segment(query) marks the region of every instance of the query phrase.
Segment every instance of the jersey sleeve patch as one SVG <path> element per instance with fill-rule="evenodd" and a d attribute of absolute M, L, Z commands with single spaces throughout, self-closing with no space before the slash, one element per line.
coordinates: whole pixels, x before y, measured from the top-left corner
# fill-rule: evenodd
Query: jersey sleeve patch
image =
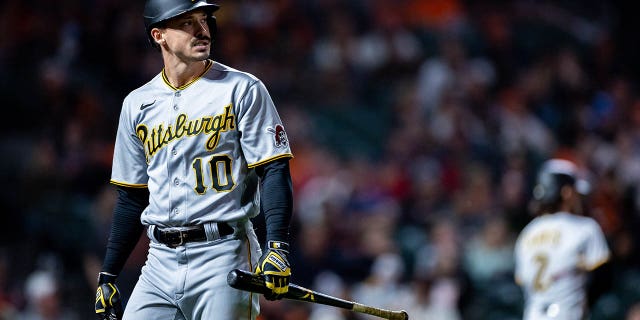
<path fill-rule="evenodd" d="M 276 149 L 284 149 L 288 147 L 289 143 L 287 135 L 285 130 L 283 126 L 279 124 L 278 124 L 274 127 L 269 127 L 266 129 L 269 133 L 273 135 L 273 142 Z"/>

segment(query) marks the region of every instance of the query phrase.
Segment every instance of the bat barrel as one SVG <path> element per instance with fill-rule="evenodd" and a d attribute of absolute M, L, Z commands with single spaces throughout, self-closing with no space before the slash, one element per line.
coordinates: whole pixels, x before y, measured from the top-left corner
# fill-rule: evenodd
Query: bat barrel
<path fill-rule="evenodd" d="M 352 311 L 371 315 L 386 319 L 393 320 L 409 320 L 408 314 L 404 311 L 395 311 L 382 309 L 369 306 L 358 303 L 354 303 L 353 306 Z"/>

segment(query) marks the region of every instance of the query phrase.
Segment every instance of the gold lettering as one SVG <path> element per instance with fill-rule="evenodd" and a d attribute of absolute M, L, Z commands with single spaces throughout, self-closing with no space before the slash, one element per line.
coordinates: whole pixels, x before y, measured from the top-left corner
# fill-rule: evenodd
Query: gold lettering
<path fill-rule="evenodd" d="M 185 133 L 189 133 L 188 132 L 185 127 L 185 124 L 187 117 L 185 114 L 180 114 L 177 119 L 176 122 L 176 138 L 182 138 Z"/>
<path fill-rule="evenodd" d="M 224 107 L 225 111 L 223 113 L 213 116 L 205 116 L 201 118 L 189 120 L 187 114 L 179 114 L 173 124 L 169 124 L 166 128 L 164 123 L 159 124 L 150 130 L 146 125 L 141 124 L 136 127 L 136 133 L 143 145 L 147 161 L 160 150 L 174 140 L 194 136 L 201 134 L 210 135 L 204 146 L 206 150 L 211 151 L 217 147 L 220 137 L 220 133 L 235 129 L 235 117 L 232 112 L 232 103 Z"/>
<path fill-rule="evenodd" d="M 230 104 L 225 107 L 224 121 L 224 125 L 225 131 L 230 130 L 234 130 L 235 128 L 235 118 L 233 115 L 231 110 L 232 106 L 231 104 Z"/>
<path fill-rule="evenodd" d="M 547 230 L 535 234 L 528 238 L 526 242 L 527 246 L 533 246 L 554 245 L 559 245 L 561 238 L 561 232 L 557 230 Z"/>
<path fill-rule="evenodd" d="M 162 141 L 162 145 L 167 144 L 174 138 L 173 131 L 171 126 L 170 125 L 164 133 Z"/>

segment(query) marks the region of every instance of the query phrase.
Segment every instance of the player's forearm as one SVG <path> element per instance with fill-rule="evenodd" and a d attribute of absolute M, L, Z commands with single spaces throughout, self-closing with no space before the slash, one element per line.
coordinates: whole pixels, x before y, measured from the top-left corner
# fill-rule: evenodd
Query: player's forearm
<path fill-rule="evenodd" d="M 111 274 L 118 275 L 122 269 L 127 259 L 133 250 L 139 239 L 144 228 L 140 222 L 140 216 L 145 207 L 148 202 L 148 191 L 145 189 L 135 189 L 123 187 L 118 187 L 118 198 L 114 208 L 113 217 L 110 234 L 107 245 L 105 257 L 103 263 L 102 271 L 107 272 Z"/>
<path fill-rule="evenodd" d="M 263 167 L 263 171 L 261 175 L 262 181 L 262 192 L 261 196 L 262 208 L 264 214 L 267 232 L 266 237 L 267 241 L 280 241 L 289 242 L 289 230 L 292 213 L 293 203 L 293 197 L 292 184 L 288 162 L 288 160 L 278 160 L 267 164 Z"/>

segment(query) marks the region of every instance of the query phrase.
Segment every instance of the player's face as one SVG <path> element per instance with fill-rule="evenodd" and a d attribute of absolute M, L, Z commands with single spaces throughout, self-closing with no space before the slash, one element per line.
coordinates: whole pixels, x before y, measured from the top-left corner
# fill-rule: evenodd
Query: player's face
<path fill-rule="evenodd" d="M 182 15 L 167 22 L 166 26 L 163 31 L 164 46 L 166 50 L 184 61 L 200 61 L 208 58 L 210 53 L 211 35 L 207 21 L 208 17 L 204 11 L 200 10 L 196 10 Z"/>
<path fill-rule="evenodd" d="M 583 215 L 583 200 L 581 195 L 577 191 L 574 187 L 564 186 L 561 190 L 563 201 L 560 210 L 564 211 L 568 211 L 574 214 L 579 215 Z"/>

